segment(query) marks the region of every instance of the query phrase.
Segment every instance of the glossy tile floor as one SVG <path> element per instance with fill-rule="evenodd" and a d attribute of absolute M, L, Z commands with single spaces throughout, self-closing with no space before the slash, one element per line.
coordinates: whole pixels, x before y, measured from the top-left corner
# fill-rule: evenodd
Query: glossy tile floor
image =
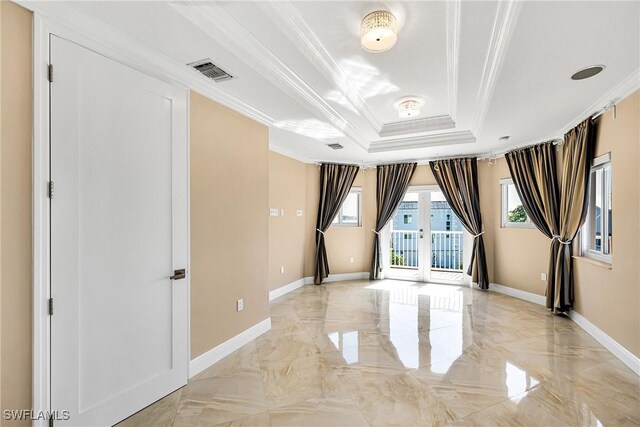
<path fill-rule="evenodd" d="M 356 281 L 304 287 L 271 303 L 272 330 L 192 379 L 187 386 L 124 421 L 121 426 L 147 425 L 246 426 L 428 426 L 432 425 L 615 426 L 640 424 L 639 378 L 571 320 L 549 314 L 543 307 L 499 294 L 455 286 L 392 281 Z"/>

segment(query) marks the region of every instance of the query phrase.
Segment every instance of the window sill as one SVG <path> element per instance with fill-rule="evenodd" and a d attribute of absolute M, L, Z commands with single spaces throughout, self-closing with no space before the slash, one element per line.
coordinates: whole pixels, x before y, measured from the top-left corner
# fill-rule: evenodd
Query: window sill
<path fill-rule="evenodd" d="M 597 260 L 588 257 L 582 256 L 573 256 L 572 258 L 584 263 L 591 264 L 595 266 L 609 270 L 612 270 L 612 264 Z"/>
<path fill-rule="evenodd" d="M 535 225 L 534 225 L 530 223 L 504 223 L 506 224 L 502 224 L 501 228 L 508 229 L 536 229 Z"/>

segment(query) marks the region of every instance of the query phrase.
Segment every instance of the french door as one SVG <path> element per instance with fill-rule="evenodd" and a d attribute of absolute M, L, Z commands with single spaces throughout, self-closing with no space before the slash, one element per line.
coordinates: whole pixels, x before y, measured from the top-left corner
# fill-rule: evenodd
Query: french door
<path fill-rule="evenodd" d="M 410 189 L 388 225 L 388 267 L 386 271 L 386 278 L 457 284 L 464 282 L 463 266 L 465 262 L 465 248 L 466 233 L 441 193 L 437 188 Z"/>
<path fill-rule="evenodd" d="M 188 376 L 188 289 L 186 273 L 175 271 L 188 267 L 187 140 L 186 92 L 120 64 L 72 42 L 52 35 L 50 42 L 50 58 L 55 71 L 50 86 L 51 179 L 54 190 L 51 199 L 51 293 L 54 308 L 51 318 L 51 408 L 56 411 L 68 411 L 69 419 L 55 421 L 55 425 L 94 426 L 112 425 L 185 384 Z"/>

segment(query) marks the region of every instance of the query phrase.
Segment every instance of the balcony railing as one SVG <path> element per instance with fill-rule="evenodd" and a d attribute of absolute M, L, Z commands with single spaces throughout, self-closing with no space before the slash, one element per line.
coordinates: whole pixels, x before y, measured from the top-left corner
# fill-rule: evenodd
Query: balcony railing
<path fill-rule="evenodd" d="M 463 235 L 462 231 L 431 231 L 431 268 L 435 270 L 459 272 L 463 272 Z M 418 269 L 418 260 L 419 232 L 412 230 L 395 230 L 391 232 L 391 267 L 396 268 Z"/>

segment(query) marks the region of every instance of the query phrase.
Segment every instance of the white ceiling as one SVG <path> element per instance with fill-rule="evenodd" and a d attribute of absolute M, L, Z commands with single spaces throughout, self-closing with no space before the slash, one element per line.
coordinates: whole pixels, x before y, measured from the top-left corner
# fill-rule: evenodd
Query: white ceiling
<path fill-rule="evenodd" d="M 129 38 L 180 65 L 208 58 L 238 78 L 223 83 L 204 82 L 225 93 L 227 106 L 250 105 L 257 119 L 269 125 L 271 149 L 307 161 L 332 161 L 374 163 L 504 151 L 515 146 L 559 136 L 568 128 L 618 96 L 623 96 L 640 86 L 640 2 L 544 1 L 350 2 L 189 2 L 91 2 L 56 3 L 92 16 L 112 26 Z M 363 16 L 377 9 L 390 9 L 399 20 L 398 42 L 390 51 L 380 54 L 366 53 L 359 45 L 359 24 Z M 416 95 L 427 101 L 418 118 L 400 120 L 393 105 L 401 96 Z M 593 64 L 606 64 L 605 72 L 583 82 L 569 80 L 574 71 Z M 344 146 L 344 150 L 330 150 L 325 144 L 338 142 Z M 509 142 L 499 142 L 498 137 L 510 135 Z"/>

